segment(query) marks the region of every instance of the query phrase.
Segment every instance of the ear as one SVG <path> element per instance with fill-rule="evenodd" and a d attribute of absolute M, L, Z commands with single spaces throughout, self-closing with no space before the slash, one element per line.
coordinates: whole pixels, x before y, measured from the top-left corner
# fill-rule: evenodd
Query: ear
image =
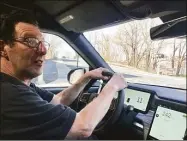
<path fill-rule="evenodd" d="M 4 51 L 4 48 L 5 44 L 3 40 L 0 40 L 0 52 Z"/>
<path fill-rule="evenodd" d="M 7 53 L 5 49 L 6 44 L 5 43 L 3 40 L 0 40 L 0 57 L 3 57 L 7 59 L 8 60 L 9 60 L 8 57 Z"/>

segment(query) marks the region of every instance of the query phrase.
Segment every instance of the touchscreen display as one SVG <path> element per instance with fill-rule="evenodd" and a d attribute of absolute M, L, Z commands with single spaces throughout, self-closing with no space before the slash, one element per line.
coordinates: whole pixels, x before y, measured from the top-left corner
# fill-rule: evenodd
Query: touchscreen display
<path fill-rule="evenodd" d="M 142 111 L 146 111 L 147 106 L 149 102 L 149 97 L 150 99 L 151 94 L 146 92 L 140 91 L 135 90 L 126 88 L 125 91 L 125 99 L 124 104 L 129 105 L 135 106 L 133 107 L 135 108 Z"/>
<path fill-rule="evenodd" d="M 162 106 L 158 106 L 156 113 L 153 120 L 152 126 L 150 132 L 150 136 L 156 139 L 163 140 L 183 140 L 185 134 L 186 128 L 186 114 L 184 113 L 173 110 L 167 108 Z"/>

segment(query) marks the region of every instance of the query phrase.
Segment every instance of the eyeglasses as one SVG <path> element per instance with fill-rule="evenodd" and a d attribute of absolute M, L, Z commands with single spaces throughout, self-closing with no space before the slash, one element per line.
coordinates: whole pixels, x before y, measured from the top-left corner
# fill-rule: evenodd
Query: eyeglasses
<path fill-rule="evenodd" d="M 37 48 L 38 49 L 41 43 L 48 51 L 48 49 L 50 46 L 50 44 L 49 43 L 45 41 L 41 41 L 36 38 L 32 37 L 21 37 L 13 39 L 13 41 L 19 42 L 31 48 Z"/>

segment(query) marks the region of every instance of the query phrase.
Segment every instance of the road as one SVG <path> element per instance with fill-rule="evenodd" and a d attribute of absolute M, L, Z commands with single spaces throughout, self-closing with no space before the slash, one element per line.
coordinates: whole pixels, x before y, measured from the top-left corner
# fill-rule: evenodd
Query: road
<path fill-rule="evenodd" d="M 178 77 L 162 75 L 150 73 L 135 69 L 134 68 L 122 67 L 111 65 L 110 65 L 113 69 L 114 71 L 118 72 L 123 73 L 125 77 L 128 82 L 137 83 L 141 83 L 155 85 L 165 86 L 174 87 L 185 89 L 186 89 L 186 78 L 184 77 Z"/>
<path fill-rule="evenodd" d="M 162 75 L 154 74 L 146 72 L 132 68 L 128 67 L 122 67 L 109 64 L 114 71 L 117 72 L 124 74 L 124 76 L 128 82 L 135 83 L 141 83 L 146 84 L 157 85 L 173 87 L 181 88 L 186 89 L 186 78 L 184 77 L 177 77 Z M 63 85 L 68 86 L 70 85 L 67 80 L 67 75 L 70 70 L 74 68 L 76 68 L 76 61 L 70 60 L 72 61 L 65 60 L 63 61 L 56 61 L 55 60 L 58 71 L 58 79 L 54 81 L 47 84 L 44 82 L 39 82 L 40 86 L 61 86 Z M 79 66 L 82 67 L 86 67 L 84 63 L 79 62 Z"/>

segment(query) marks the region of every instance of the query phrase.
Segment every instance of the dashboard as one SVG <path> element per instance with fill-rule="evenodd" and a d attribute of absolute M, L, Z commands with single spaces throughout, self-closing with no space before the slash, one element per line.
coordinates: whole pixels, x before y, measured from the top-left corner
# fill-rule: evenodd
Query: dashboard
<path fill-rule="evenodd" d="M 137 122 L 134 122 L 135 129 L 141 131 L 144 137 L 144 139 L 153 140 L 182 140 L 186 139 L 187 133 L 187 129 L 186 125 L 187 123 L 187 119 L 186 108 L 187 110 L 186 101 L 186 92 L 183 90 L 179 90 L 167 88 L 159 88 L 158 91 L 151 86 L 151 90 L 149 86 L 145 87 L 144 87 L 131 86 L 125 89 L 125 99 L 124 104 L 133 106 L 134 110 L 137 114 L 136 118 L 138 119 Z M 168 92 L 163 94 L 162 93 L 163 91 Z"/>
<path fill-rule="evenodd" d="M 141 139 L 148 140 L 187 140 L 187 116 L 186 111 L 187 113 L 187 107 L 186 90 L 172 88 L 159 86 L 139 84 L 128 84 L 128 87 L 123 90 L 125 91 L 124 108 L 130 105 L 134 107 L 133 111 L 129 111 L 135 113 L 129 114 L 124 116 L 124 121 L 128 121 L 131 117 L 129 116 L 136 115 L 133 117 L 132 126 L 133 134 L 130 139 L 137 135 L 138 139 L 143 138 Z M 118 91 L 114 98 L 116 99 L 118 96 Z M 122 139 L 124 138 L 119 138 Z"/>
<path fill-rule="evenodd" d="M 183 139 L 187 139 L 187 133 L 186 126 L 187 116 L 186 118 L 187 107 L 186 90 L 176 89 L 169 88 L 150 85 L 136 84 L 128 84 L 128 88 L 125 89 L 125 97 L 124 104 L 133 105 L 135 114 L 127 112 L 129 114 L 124 114 L 124 117 L 120 117 L 122 124 L 126 129 L 125 121 L 133 125 L 129 126 L 125 132 L 123 127 L 122 130 L 118 130 L 118 128 L 113 128 L 116 135 L 115 138 L 119 138 L 121 140 L 127 139 L 131 140 L 132 139 L 137 140 L 141 139 L 142 140 L 153 140 L 157 139 L 159 140 L 172 139 L 170 140 L 176 139 L 180 140 Z M 97 93 L 99 85 L 88 90 L 88 94 L 91 93 Z M 61 88 L 52 88 L 54 93 L 62 91 Z M 116 93 L 115 98 L 118 98 L 118 93 Z M 51 88 L 46 89 L 51 91 Z M 126 135 L 126 131 L 129 131 Z M 129 138 L 126 138 L 128 134 Z M 114 134 L 111 135 L 114 136 Z"/>

